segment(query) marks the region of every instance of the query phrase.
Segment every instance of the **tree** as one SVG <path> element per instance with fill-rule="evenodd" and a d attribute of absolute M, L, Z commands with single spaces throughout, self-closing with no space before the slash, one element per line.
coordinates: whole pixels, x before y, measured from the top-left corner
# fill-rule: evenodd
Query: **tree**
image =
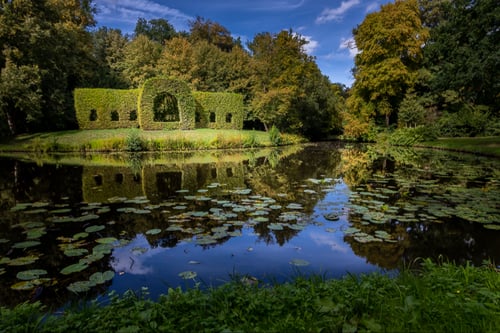
<path fill-rule="evenodd" d="M 339 124 L 338 112 L 334 92 L 328 79 L 322 75 L 313 58 L 306 54 L 304 47 L 308 43 L 305 39 L 291 31 L 283 31 L 277 34 L 263 33 L 256 35 L 254 39 L 248 46 L 252 55 L 252 66 L 253 70 L 250 107 L 253 115 L 261 121 L 266 129 L 276 126 L 282 131 L 299 133 L 313 138 L 327 134 Z"/>
<path fill-rule="evenodd" d="M 129 42 L 127 37 L 122 35 L 121 31 L 118 29 L 112 29 L 105 27 L 100 27 L 98 30 L 92 33 L 93 47 L 93 59 L 95 62 L 95 69 L 92 80 L 92 87 L 117 88 L 126 88 L 131 84 L 124 78 L 123 74 L 125 54 L 124 50 L 125 50 Z"/>
<path fill-rule="evenodd" d="M 194 65 L 193 52 L 193 47 L 190 41 L 186 38 L 177 36 L 166 42 L 159 60 L 158 61 L 158 70 L 163 74 L 167 76 L 174 76 L 191 84 L 192 79 L 191 70 Z"/>
<path fill-rule="evenodd" d="M 428 37 L 428 30 L 422 26 L 417 0 L 401 0 L 381 6 L 381 11 L 368 14 L 360 25 L 353 30 L 354 38 L 359 52 L 356 56 L 354 74 L 355 81 L 352 93 L 355 99 L 360 98 L 364 104 L 372 104 L 375 108 L 376 114 L 384 118 L 386 126 L 389 126 L 391 119 L 405 95 L 407 90 L 414 85 L 423 57 L 422 49 Z M 362 105 L 357 102 L 350 105 Z"/>
<path fill-rule="evenodd" d="M 485 105 L 497 111 L 500 109 L 500 82 L 498 78 L 500 74 L 500 32 L 499 26 L 500 8 L 497 1 L 493 0 L 472 1 L 468 0 L 441 1 L 437 10 L 440 14 L 434 21 L 429 40 L 424 49 L 427 68 L 434 74 L 431 83 L 432 90 L 442 93 L 448 90 L 455 90 L 465 103 L 473 105 Z"/>
<path fill-rule="evenodd" d="M 0 69 L 4 70 L 4 77 L 13 77 L 10 73 L 18 72 L 21 76 L 17 81 L 17 87 L 29 87 L 29 91 L 40 91 L 40 112 L 35 113 L 25 108 L 33 106 L 30 104 L 19 103 L 14 116 L 21 118 L 14 120 L 16 132 L 29 130 L 35 131 L 59 129 L 76 126 L 76 122 L 73 110 L 72 93 L 74 88 L 79 85 L 87 85 L 91 74 L 92 63 L 90 51 L 92 50 L 90 35 L 86 29 L 94 24 L 94 8 L 90 0 L 50 0 L 37 1 L 14 0 L 10 1 L 2 1 L 0 9 Z M 15 97 L 9 94 L 11 100 L 20 100 L 22 96 Z M 29 115 L 37 118 L 28 120 L 22 118 Z M 35 81 L 39 84 L 36 88 L 32 85 Z M 16 89 L 19 93 L 26 89 Z"/>
<path fill-rule="evenodd" d="M 131 82 L 131 87 L 138 87 L 147 80 L 147 79 L 158 75 L 159 73 L 157 66 L 161 53 L 162 48 L 160 44 L 151 40 L 146 35 L 138 35 L 125 47 L 124 74 L 125 78 Z"/>
<path fill-rule="evenodd" d="M 166 20 L 161 18 L 157 19 L 152 19 L 148 21 L 143 18 L 139 18 L 136 24 L 134 32 L 135 36 L 144 35 L 151 40 L 163 45 L 169 40 L 176 36 L 177 34 L 174 27 Z"/>
<path fill-rule="evenodd" d="M 16 66 L 8 57 L 5 65 L 0 74 L 0 108 L 7 123 L 8 133 L 0 133 L 0 137 L 5 136 L 14 135 L 18 133 L 18 129 L 22 131 L 37 127 L 42 118 L 41 105 L 42 97 L 40 87 L 40 73 L 37 66 Z"/>
<path fill-rule="evenodd" d="M 230 52 L 235 44 L 235 43 L 228 29 L 216 22 L 212 22 L 211 20 L 206 20 L 203 18 L 198 16 L 194 21 L 189 22 L 190 28 L 190 37 L 192 42 L 205 41 L 216 46 L 223 51 Z"/>

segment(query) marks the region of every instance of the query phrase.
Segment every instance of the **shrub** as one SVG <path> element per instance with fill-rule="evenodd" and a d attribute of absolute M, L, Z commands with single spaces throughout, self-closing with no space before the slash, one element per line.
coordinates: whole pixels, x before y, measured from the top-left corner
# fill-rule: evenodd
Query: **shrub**
<path fill-rule="evenodd" d="M 276 145 L 280 145 L 281 143 L 281 134 L 279 130 L 276 126 L 273 125 L 271 129 L 269 131 L 269 137 L 272 144 Z"/>
<path fill-rule="evenodd" d="M 135 130 L 130 132 L 125 141 L 125 150 L 131 152 L 136 152 L 145 150 L 146 146 L 147 146 L 145 141 L 143 140 L 138 131 L 139 130 Z"/>

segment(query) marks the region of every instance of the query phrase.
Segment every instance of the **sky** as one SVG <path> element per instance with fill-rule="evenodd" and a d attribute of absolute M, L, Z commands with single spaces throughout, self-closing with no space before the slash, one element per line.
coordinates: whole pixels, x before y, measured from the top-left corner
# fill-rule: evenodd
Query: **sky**
<path fill-rule="evenodd" d="M 241 38 L 244 45 L 259 33 L 263 32 L 278 33 L 282 30 L 291 30 L 307 40 L 306 51 L 309 55 L 314 56 L 319 67 L 323 74 L 329 77 L 331 82 L 344 84 L 349 87 L 353 82 L 351 70 L 354 65 L 354 57 L 357 51 L 352 36 L 352 30 L 364 20 L 367 13 L 380 10 L 380 6 L 390 0 L 94 0 L 97 10 L 96 18 L 98 27 L 103 26 L 119 29 L 125 34 L 132 34 L 138 18 L 151 19 L 164 18 L 178 31 L 189 31 L 189 22 L 195 20 L 197 16 L 216 22 L 228 29 L 234 38 Z"/>

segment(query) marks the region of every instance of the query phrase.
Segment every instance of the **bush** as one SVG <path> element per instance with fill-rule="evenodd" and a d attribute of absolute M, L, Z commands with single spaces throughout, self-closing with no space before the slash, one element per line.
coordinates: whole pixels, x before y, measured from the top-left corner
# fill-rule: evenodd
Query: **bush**
<path fill-rule="evenodd" d="M 147 146 L 145 141 L 143 140 L 138 131 L 139 130 L 133 130 L 127 137 L 125 141 L 125 150 L 131 152 L 136 152 L 145 150 L 146 146 Z"/>
<path fill-rule="evenodd" d="M 279 130 L 276 126 L 273 125 L 271 129 L 269 131 L 269 135 L 271 143 L 275 145 L 280 145 L 281 141 L 281 134 Z"/>
<path fill-rule="evenodd" d="M 429 141 L 434 141 L 437 137 L 435 131 L 432 126 L 419 126 L 412 128 L 400 128 L 389 134 L 387 138 L 387 142 L 393 145 L 406 146 L 410 146 L 420 142 Z"/>
<path fill-rule="evenodd" d="M 491 121 L 487 108 L 480 106 L 473 108 L 468 105 L 464 105 L 457 113 L 444 113 L 439 119 L 437 123 L 438 131 L 438 136 L 449 137 L 460 137 L 484 135 L 488 126 Z"/>

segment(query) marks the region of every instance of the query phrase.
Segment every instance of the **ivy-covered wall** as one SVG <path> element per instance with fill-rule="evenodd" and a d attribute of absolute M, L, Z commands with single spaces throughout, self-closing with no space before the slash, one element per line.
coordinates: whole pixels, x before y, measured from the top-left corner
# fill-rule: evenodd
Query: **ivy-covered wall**
<path fill-rule="evenodd" d="M 211 92 L 193 92 L 193 95 L 196 101 L 197 106 L 196 115 L 196 128 L 232 129 L 242 129 L 243 127 L 244 114 L 243 95 L 233 93 Z"/>
<path fill-rule="evenodd" d="M 77 119 L 80 129 L 107 129 L 120 128 L 137 127 L 139 123 L 138 118 L 137 102 L 139 94 L 139 89 L 128 90 L 91 88 L 83 88 L 74 90 L 74 100 Z"/>
<path fill-rule="evenodd" d="M 139 95 L 139 123 L 141 128 L 145 130 L 180 129 L 195 129 L 195 101 L 187 84 L 183 81 L 173 78 L 166 78 L 158 77 L 147 80 L 143 86 Z M 174 99 L 178 103 L 171 103 Z"/>
<path fill-rule="evenodd" d="M 80 129 L 105 129 L 139 127 L 145 130 L 166 130 L 203 128 L 226 129 L 243 129 L 244 111 L 243 96 L 235 93 L 191 92 L 186 82 L 173 78 L 158 77 L 147 80 L 141 89 L 125 90 L 93 88 L 81 88 L 74 91 L 75 108 L 78 122 Z"/>

